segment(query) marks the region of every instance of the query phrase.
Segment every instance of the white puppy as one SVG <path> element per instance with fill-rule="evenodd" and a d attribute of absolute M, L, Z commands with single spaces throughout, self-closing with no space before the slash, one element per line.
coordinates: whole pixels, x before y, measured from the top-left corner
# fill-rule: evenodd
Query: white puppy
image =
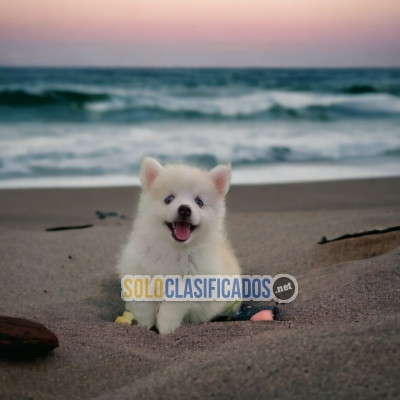
<path fill-rule="evenodd" d="M 142 189 L 137 215 L 129 240 L 123 251 L 119 265 L 120 276 L 129 275 L 241 275 L 240 267 L 227 240 L 224 227 L 225 205 L 225 196 L 229 190 L 231 170 L 230 165 L 220 165 L 208 172 L 192 167 L 181 165 L 168 165 L 163 167 L 153 158 L 143 158 L 140 174 Z M 182 323 L 199 323 L 208 321 L 228 307 L 230 303 L 219 301 L 186 301 L 138 302 L 133 301 L 126 304 L 128 310 L 132 311 L 139 324 L 149 329 L 156 326 L 161 334 L 173 333 Z"/>

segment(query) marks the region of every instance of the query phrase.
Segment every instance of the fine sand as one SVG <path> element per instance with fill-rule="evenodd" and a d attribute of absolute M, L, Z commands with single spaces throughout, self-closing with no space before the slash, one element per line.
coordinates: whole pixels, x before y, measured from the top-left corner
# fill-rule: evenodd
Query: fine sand
<path fill-rule="evenodd" d="M 126 399 L 190 399 L 205 398 L 228 399 L 335 399 L 400 398 L 400 232 L 360 237 L 319 245 L 322 235 L 330 239 L 346 234 L 400 225 L 400 178 L 389 178 L 316 183 L 233 187 L 228 196 L 228 232 L 245 274 L 292 274 L 299 281 L 299 295 L 295 302 L 280 306 L 280 320 L 272 322 L 219 322 L 180 327 L 173 335 L 163 336 L 136 326 L 117 325 L 112 322 L 124 309 L 115 268 L 116 256 L 130 229 L 139 190 L 135 188 L 0 190 L 0 315 L 23 317 L 44 324 L 58 335 L 60 347 L 47 357 L 29 362 L 0 360 L 0 399 Z M 90 229 L 46 232 L 46 228 L 93 223 Z M 119 212 L 119 216 L 98 220 L 95 210 Z"/>

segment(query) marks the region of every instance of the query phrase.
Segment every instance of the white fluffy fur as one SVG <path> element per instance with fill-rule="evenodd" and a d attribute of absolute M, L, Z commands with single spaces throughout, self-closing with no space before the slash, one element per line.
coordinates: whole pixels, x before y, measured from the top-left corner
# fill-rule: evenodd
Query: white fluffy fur
<path fill-rule="evenodd" d="M 162 167 L 155 159 L 143 158 L 140 176 L 143 190 L 140 199 L 137 215 L 132 232 L 121 256 L 119 267 L 120 276 L 131 275 L 240 275 L 240 267 L 226 238 L 224 227 L 225 207 L 225 196 L 229 189 L 231 172 L 230 165 L 220 165 L 210 171 L 204 171 L 196 168 L 180 165 L 169 165 Z M 173 333 L 182 323 L 199 323 L 208 321 L 228 307 L 230 303 L 217 301 L 207 302 L 192 302 L 188 301 L 176 302 L 132 302 L 126 304 L 140 324 L 148 329 L 156 325 L 161 334 Z M 172 236 L 165 222 L 173 222 L 177 217 L 178 207 L 183 204 L 187 205 L 192 209 L 191 223 L 197 226 L 186 242 L 178 242 Z M 195 197 L 200 197 L 205 204 L 201 209 L 195 202 Z M 163 201 L 171 194 L 176 197 L 169 205 Z"/>

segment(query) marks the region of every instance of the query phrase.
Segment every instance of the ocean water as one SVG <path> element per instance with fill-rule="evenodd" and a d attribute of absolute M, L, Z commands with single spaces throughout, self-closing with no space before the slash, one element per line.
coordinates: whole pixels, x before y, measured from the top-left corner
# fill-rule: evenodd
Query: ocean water
<path fill-rule="evenodd" d="M 233 183 L 291 182 L 400 175 L 400 69 L 142 69 L 0 68 L 0 188 L 29 187 L 136 185 L 141 157 L 146 154 L 166 163 L 182 162 L 210 169 L 219 163 L 233 163 Z"/>

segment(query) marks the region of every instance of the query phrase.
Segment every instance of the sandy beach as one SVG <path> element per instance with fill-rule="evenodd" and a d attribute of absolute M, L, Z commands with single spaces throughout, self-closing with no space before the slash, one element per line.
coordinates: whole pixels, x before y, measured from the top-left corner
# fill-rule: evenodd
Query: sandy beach
<path fill-rule="evenodd" d="M 245 274 L 292 274 L 299 282 L 299 296 L 293 303 L 280 306 L 280 320 L 272 322 L 218 322 L 180 327 L 173 335 L 163 336 L 136 326 L 117 325 L 112 322 L 125 309 L 115 268 L 116 257 L 130 229 L 137 202 L 138 188 L 60 189 L 0 190 L 0 315 L 26 318 L 44 324 L 59 337 L 60 347 L 46 357 L 32 362 L 0 361 L 0 399 L 189 399 L 212 398 L 220 399 L 261 398 L 288 399 L 371 399 L 400 397 L 400 231 L 348 239 L 321 245 L 317 244 L 323 235 L 330 239 L 346 234 L 400 226 L 400 178 L 373 179 L 257 186 L 234 186 L 228 194 L 228 233 Z M 88 229 L 47 232 L 48 227 L 94 224 Z M 118 216 L 99 219 L 95 211 L 117 212 Z"/>

